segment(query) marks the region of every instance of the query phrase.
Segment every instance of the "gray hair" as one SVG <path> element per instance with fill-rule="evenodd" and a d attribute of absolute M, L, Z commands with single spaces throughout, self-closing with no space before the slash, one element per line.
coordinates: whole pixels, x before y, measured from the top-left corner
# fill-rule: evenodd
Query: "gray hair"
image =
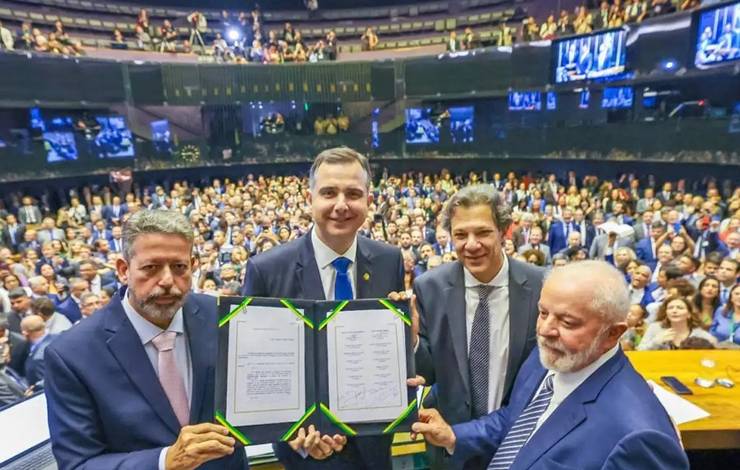
<path fill-rule="evenodd" d="M 585 260 L 574 263 L 570 263 L 549 273 L 548 277 L 553 275 L 562 276 L 588 289 L 588 293 L 591 300 L 588 306 L 590 312 L 600 316 L 608 326 L 625 321 L 630 307 L 630 297 L 624 274 L 607 262 L 594 260 Z"/>
<path fill-rule="evenodd" d="M 40 284 L 47 279 L 40 275 L 36 275 L 28 279 L 28 283 L 30 287 L 34 287 Z"/>
<path fill-rule="evenodd" d="M 130 216 L 124 225 L 122 237 L 123 241 L 123 255 L 125 260 L 128 261 L 133 257 L 133 245 L 137 237 L 143 234 L 168 234 L 181 236 L 192 245 L 194 238 L 193 228 L 187 217 L 175 210 L 140 210 Z"/>
<path fill-rule="evenodd" d="M 442 216 L 442 227 L 449 232 L 451 232 L 451 220 L 454 214 L 455 209 L 460 206 L 466 208 L 478 205 L 485 205 L 490 207 L 497 229 L 503 234 L 508 228 L 512 221 L 511 209 L 502 196 L 492 185 L 486 184 L 479 184 L 465 187 L 453 195 L 444 206 Z"/>
<path fill-rule="evenodd" d="M 356 162 L 360 164 L 366 175 L 367 181 L 367 185 L 370 186 L 372 182 L 372 173 L 370 167 L 369 160 L 362 154 L 348 147 L 337 147 L 325 150 L 318 154 L 311 167 L 309 174 L 309 185 L 310 189 L 315 189 L 315 175 L 319 167 L 323 164 L 347 164 Z"/>

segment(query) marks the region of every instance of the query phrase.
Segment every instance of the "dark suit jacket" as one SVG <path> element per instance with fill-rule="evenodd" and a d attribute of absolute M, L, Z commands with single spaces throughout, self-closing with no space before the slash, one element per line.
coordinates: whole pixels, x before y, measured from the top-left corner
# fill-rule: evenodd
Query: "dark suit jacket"
<path fill-rule="evenodd" d="M 437 408 L 448 423 L 455 424 L 472 419 L 470 375 L 468 361 L 465 304 L 465 291 L 463 265 L 458 261 L 442 265 L 418 278 L 414 283 L 414 290 L 421 320 L 420 340 L 416 355 L 417 374 L 424 376 L 428 385 L 433 385 L 432 401 L 425 404 Z M 508 401 L 513 382 L 522 363 L 536 343 L 535 326 L 538 313 L 537 304 L 542 286 L 544 270 L 531 265 L 509 258 L 509 309 L 510 325 L 509 354 L 504 387 L 504 404 Z M 486 468 L 483 462 L 470 464 L 465 468 Z"/>
<path fill-rule="evenodd" d="M 59 337 L 46 350 L 46 389 L 49 425 L 53 451 L 60 469 L 157 469 L 160 451 L 175 442 L 180 431 L 180 426 L 135 330 L 126 315 L 121 304 L 122 288 L 107 306 Z M 188 337 L 193 376 L 190 423 L 213 422 L 214 410 L 215 367 L 217 351 L 217 312 L 214 298 L 190 293 L 183 308 L 185 329 Z M 207 463 L 202 469 L 245 469 L 246 463 L 242 448 L 237 448 L 232 456 Z"/>
<path fill-rule="evenodd" d="M 18 245 L 24 241 L 25 227 L 23 224 L 17 224 L 15 230 L 15 243 L 12 242 L 10 230 L 8 226 L 4 227 L 1 234 L 2 244 L 15 250 L 17 249 Z"/>
<path fill-rule="evenodd" d="M 25 364 L 29 354 L 29 344 L 21 334 L 13 331 L 8 331 L 10 348 L 11 348 L 10 361 L 7 365 L 13 369 L 18 375 L 24 375 L 25 371 Z"/>
<path fill-rule="evenodd" d="M 42 388 L 45 376 L 45 352 L 48 347 L 56 337 L 56 335 L 46 335 L 37 345 L 29 345 L 30 354 L 25 362 L 24 369 L 24 375 L 28 385 L 36 385 L 36 389 Z"/>
<path fill-rule="evenodd" d="M 653 256 L 652 245 L 652 239 L 648 236 L 638 242 L 635 246 L 635 251 L 638 259 L 646 263 L 654 271 L 657 261 L 657 257 Z M 656 248 L 656 254 L 657 252 L 657 246 Z"/>
<path fill-rule="evenodd" d="M 567 238 L 565 234 L 564 223 L 558 220 L 550 226 L 548 237 L 548 245 L 550 246 L 550 250 L 552 254 L 558 253 L 567 246 Z M 579 230 L 579 225 L 574 222 L 571 222 L 572 230 Z"/>
<path fill-rule="evenodd" d="M 635 370 L 620 349 L 615 355 L 599 368 L 562 402 L 521 449 L 510 470 L 562 470 L 571 469 L 590 470 L 649 469 L 680 470 L 689 469 L 688 460 L 678 441 L 676 432 L 666 412 L 641 376 Z M 534 395 L 547 372 L 540 363 L 538 350 L 534 349 L 517 376 L 509 405 L 477 420 L 452 426 L 457 439 L 452 461 L 460 462 L 477 456 L 489 462 L 508 431 Z"/>
<path fill-rule="evenodd" d="M 264 297 L 280 297 L 296 299 L 326 300 L 311 240 L 311 233 L 249 259 L 242 295 Z M 403 276 L 403 263 L 400 251 L 397 247 L 358 236 L 357 243 L 357 286 L 355 298 L 384 298 L 391 292 L 404 291 Z M 304 459 L 293 451 L 284 442 L 275 446 L 276 454 L 286 468 L 348 470 L 374 469 L 382 470 L 390 468 L 390 436 L 349 439 L 347 446 L 342 452 L 320 462 L 309 458 Z"/>
<path fill-rule="evenodd" d="M 0 370 L 0 408 L 14 403 L 24 397 L 25 390 L 10 377 L 6 373 L 5 371 Z"/>
<path fill-rule="evenodd" d="M 66 299 L 57 305 L 56 310 L 66 316 L 73 324 L 79 320 L 82 316 L 79 306 L 70 295 Z"/>

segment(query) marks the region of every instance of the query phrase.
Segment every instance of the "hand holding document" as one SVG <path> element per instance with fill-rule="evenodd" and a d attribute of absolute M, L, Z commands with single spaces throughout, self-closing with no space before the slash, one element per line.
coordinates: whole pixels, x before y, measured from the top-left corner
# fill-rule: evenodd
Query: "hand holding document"
<path fill-rule="evenodd" d="M 400 427 L 407 428 L 417 415 L 414 390 L 407 387 L 407 379 L 414 376 L 411 323 L 405 303 L 395 304 L 384 299 L 332 302 L 296 301 L 279 299 L 222 297 L 220 301 L 221 308 L 219 358 L 216 379 L 216 420 L 245 445 L 282 441 L 301 448 L 314 458 L 325 458 L 342 448 L 348 436 L 391 433 Z"/>

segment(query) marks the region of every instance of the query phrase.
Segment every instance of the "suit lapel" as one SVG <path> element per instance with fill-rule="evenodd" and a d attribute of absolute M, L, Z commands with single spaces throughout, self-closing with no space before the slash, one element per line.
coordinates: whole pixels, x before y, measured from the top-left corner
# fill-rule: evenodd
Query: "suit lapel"
<path fill-rule="evenodd" d="M 462 377 L 463 384 L 467 398 L 470 394 L 470 378 L 467 345 L 466 312 L 465 291 L 463 268 L 462 262 L 456 261 L 457 267 L 453 276 L 449 281 L 449 285 L 443 294 L 443 298 L 447 299 L 445 311 L 447 318 L 451 341 L 452 341 L 458 368 Z"/>
<path fill-rule="evenodd" d="M 504 387 L 504 396 L 508 396 L 518 370 L 518 364 L 522 364 L 525 347 L 530 334 L 529 327 L 531 313 L 534 309 L 532 292 L 527 283 L 527 279 L 516 260 L 509 259 L 509 341 L 509 354 Z"/>
<path fill-rule="evenodd" d="M 111 301 L 104 327 L 110 334 L 107 344 L 116 359 L 133 384 L 140 392 L 153 410 L 176 435 L 180 432 L 180 426 L 172 408 L 161 386 L 158 378 L 151 364 L 138 335 L 126 315 L 121 304 L 121 297 L 117 295 Z"/>
<path fill-rule="evenodd" d="M 200 313 L 197 303 L 188 299 L 183 307 L 183 314 L 186 334 L 188 339 L 192 370 L 193 377 L 192 382 L 192 391 L 190 413 L 190 423 L 197 423 L 202 415 L 201 411 L 208 381 L 208 376 L 210 369 L 208 358 L 208 348 L 214 347 L 209 340 L 207 331 L 209 327 Z M 212 417 L 204 417 L 209 420 Z"/>
<path fill-rule="evenodd" d="M 301 247 L 295 275 L 297 280 L 295 284 L 299 291 L 296 297 L 301 299 L 326 300 L 326 298 L 314 252 L 311 240 L 312 232 L 302 238 L 303 242 Z"/>
<path fill-rule="evenodd" d="M 588 418 L 585 405 L 595 401 L 601 391 L 611 378 L 623 368 L 626 362 L 626 357 L 620 348 L 617 353 L 590 376 L 562 402 L 533 435 L 527 443 L 520 451 L 511 469 L 528 469 L 544 454 L 580 424 Z"/>
<path fill-rule="evenodd" d="M 377 297 L 371 290 L 371 285 L 366 279 L 373 279 L 373 273 L 372 254 L 362 238 L 358 237 L 356 259 L 357 263 L 356 268 L 356 277 L 355 281 L 357 292 L 355 292 L 355 298 L 360 299 Z M 387 294 L 381 294 L 384 296 Z"/>

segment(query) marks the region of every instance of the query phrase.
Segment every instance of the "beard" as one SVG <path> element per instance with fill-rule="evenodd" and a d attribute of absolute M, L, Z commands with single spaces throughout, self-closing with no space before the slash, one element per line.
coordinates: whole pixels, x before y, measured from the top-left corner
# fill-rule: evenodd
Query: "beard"
<path fill-rule="evenodd" d="M 593 361 L 594 357 L 601 346 L 607 331 L 607 328 L 598 333 L 589 346 L 585 350 L 574 352 L 569 351 L 562 343 L 560 339 L 553 341 L 547 340 L 538 335 L 537 339 L 539 350 L 540 363 L 547 369 L 562 373 L 575 372 L 585 367 Z M 551 349 L 556 351 L 560 354 L 556 356 L 550 353 Z"/>
<path fill-rule="evenodd" d="M 170 321 L 178 310 L 184 305 L 185 295 L 181 290 L 174 286 L 166 290 L 156 287 L 147 295 L 143 298 L 138 296 L 131 288 L 129 291 L 129 298 L 139 313 L 154 320 L 163 321 Z M 169 305 L 157 305 L 156 299 L 165 296 L 175 299 L 173 303 Z"/>

